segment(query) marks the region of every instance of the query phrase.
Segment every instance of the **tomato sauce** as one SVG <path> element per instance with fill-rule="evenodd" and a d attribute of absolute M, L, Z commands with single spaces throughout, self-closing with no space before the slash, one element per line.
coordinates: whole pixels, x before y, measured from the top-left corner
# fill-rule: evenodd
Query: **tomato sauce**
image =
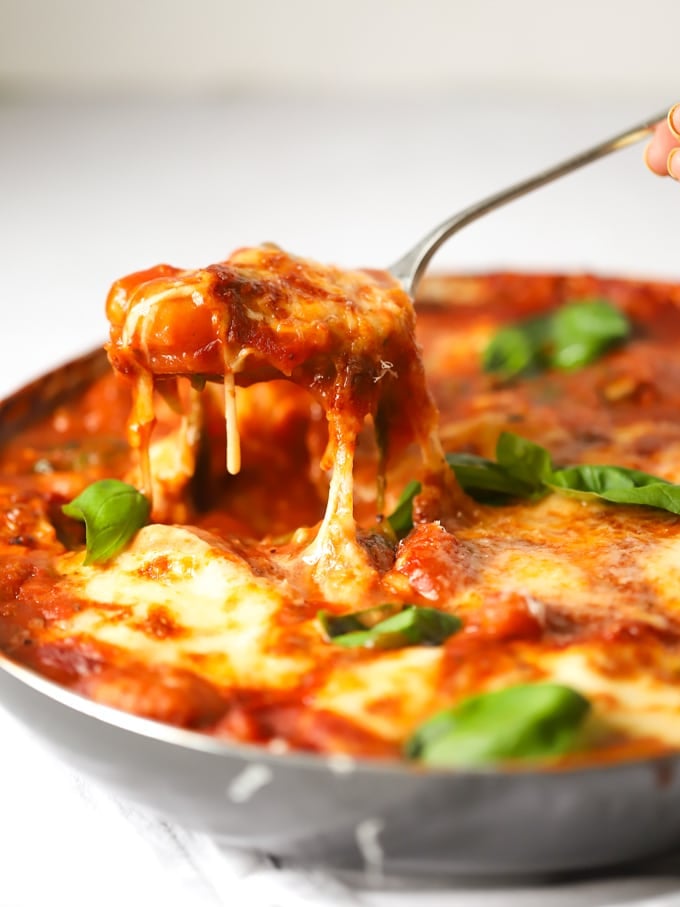
<path fill-rule="evenodd" d="M 641 670 L 657 680 L 675 685 L 680 655 L 680 603 L 667 598 L 641 565 L 656 547 L 680 538 L 679 517 L 647 508 L 565 505 L 517 503 L 502 509 L 467 500 L 460 512 L 446 511 L 418 525 L 399 542 L 384 521 L 408 480 L 424 477 L 416 436 L 403 433 L 388 461 L 386 502 L 378 505 L 379 451 L 367 414 L 379 418 L 374 406 L 360 411 L 354 474 L 354 513 L 359 526 L 356 536 L 376 578 L 365 599 L 352 609 L 316 593 L 291 598 L 277 613 L 271 651 L 280 655 L 305 653 L 309 639 L 303 630 L 322 607 L 341 613 L 388 600 L 449 610 L 461 616 L 464 628 L 443 644 L 430 711 L 508 677 L 524 683 L 545 676 L 543 656 L 587 644 L 605 650 L 597 669 L 610 678 L 635 677 Z M 424 284 L 416 328 L 428 383 L 437 408 L 444 450 L 493 457 L 498 433 L 508 429 L 547 446 L 556 464 L 605 463 L 644 470 L 678 483 L 680 477 L 680 286 L 578 276 L 500 274 L 477 277 L 432 279 Z M 123 376 L 108 372 L 80 394 L 0 445 L 0 646 L 10 657 L 103 702 L 153 718 L 228 738 L 263 743 L 281 739 L 294 748 L 377 757 L 399 756 L 400 742 L 314 702 L 336 671 L 380 658 L 380 652 L 329 648 L 304 680 L 285 691 L 220 687 L 187 668 L 144 663 L 93 640 L 46 641 L 45 630 L 86 606 L 57 578 L 54 559 L 84 544 L 82 527 L 65 518 L 60 508 L 96 479 L 128 477 L 139 464 L 126 432 L 134 388 Z M 308 377 L 305 381 L 257 383 L 237 390 L 243 466 L 238 475 L 227 475 L 224 466 L 225 428 L 221 390 L 210 383 L 202 393 L 203 418 L 196 473 L 182 490 L 185 522 L 222 541 L 247 562 L 255 575 L 286 583 L 285 560 L 305 547 L 325 513 L 329 476 L 320 466 L 329 437 L 322 407 L 329 383 Z M 566 300 L 605 297 L 631 317 L 633 338 L 575 372 L 551 370 L 505 383 L 484 372 L 479 363 L 483 347 L 499 326 L 552 310 Z M 544 598 L 503 588 L 504 571 L 512 572 L 523 553 L 540 563 L 563 563 L 566 588 Z M 587 757 L 571 757 L 567 764 L 663 753 L 670 744 L 653 736 L 614 733 Z M 163 642 L 182 635 L 183 628 L 162 604 L 138 623 L 139 631 Z M 178 420 L 172 404 L 157 398 L 153 438 L 171 437 Z M 208 321 L 196 371 L 213 378 L 218 371 Z M 377 699 L 370 708 L 384 718 L 399 710 L 398 694 Z M 234 274 L 218 273 L 222 293 L 234 293 Z M 176 269 L 146 271 L 147 279 L 176 277 Z M 258 351 L 265 360 L 275 348 L 272 336 Z M 231 328 L 246 333 L 253 327 L 241 317 Z M 279 311 L 283 300 L 270 296 L 268 305 Z M 375 377 L 354 392 L 360 400 Z M 163 563 L 146 566 L 163 576 Z M 117 289 L 128 294 L 135 284 L 128 282 Z M 114 291 L 109 309 L 121 304 Z M 187 378 L 179 396 L 190 395 Z"/>

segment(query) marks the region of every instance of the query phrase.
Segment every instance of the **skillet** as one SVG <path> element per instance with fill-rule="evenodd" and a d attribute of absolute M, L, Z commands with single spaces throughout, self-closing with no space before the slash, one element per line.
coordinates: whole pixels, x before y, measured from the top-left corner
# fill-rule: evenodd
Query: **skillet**
<path fill-rule="evenodd" d="M 564 770 L 506 769 L 439 771 L 394 763 L 271 751 L 258 747 L 231 743 L 134 716 L 91 701 L 0 655 L 0 703 L 74 769 L 130 800 L 191 829 L 210 834 L 225 845 L 259 849 L 273 855 L 336 869 L 367 869 L 375 877 L 381 874 L 444 876 L 455 874 L 545 874 L 604 868 L 662 853 L 680 842 L 680 756 L 673 755 L 608 765 Z M 108 368 L 104 351 L 95 351 L 52 371 L 0 403 L 0 443 L 82 391 Z"/>

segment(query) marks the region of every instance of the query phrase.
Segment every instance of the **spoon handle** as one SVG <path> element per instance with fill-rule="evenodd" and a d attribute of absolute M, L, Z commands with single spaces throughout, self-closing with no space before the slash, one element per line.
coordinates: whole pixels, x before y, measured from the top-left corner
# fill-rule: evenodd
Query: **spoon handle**
<path fill-rule="evenodd" d="M 414 295 L 417 286 L 431 258 L 443 243 L 456 232 L 479 218 L 509 202 L 615 151 L 639 141 L 651 133 L 656 125 L 666 117 L 664 112 L 633 127 L 550 168 L 493 195 L 457 213 L 433 229 L 399 260 L 387 269 L 403 286 L 410 295 Z"/>

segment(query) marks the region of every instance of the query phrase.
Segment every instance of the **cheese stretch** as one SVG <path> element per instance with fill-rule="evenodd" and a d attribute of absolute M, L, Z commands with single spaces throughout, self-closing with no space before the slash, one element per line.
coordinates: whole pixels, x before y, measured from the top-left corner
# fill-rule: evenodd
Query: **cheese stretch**
<path fill-rule="evenodd" d="M 667 511 L 552 495 L 484 504 L 463 493 L 444 459 L 444 451 L 493 457 L 498 435 L 507 430 L 547 447 L 557 465 L 604 462 L 680 481 L 680 290 L 677 286 L 580 276 L 493 275 L 426 282 L 416 321 L 410 302 L 388 277 L 375 272 L 342 272 L 265 247 L 240 251 L 221 264 L 195 272 L 162 266 L 120 280 L 109 295 L 110 357 L 115 370 L 39 424 L 17 435 L 0 450 L 0 645 L 12 657 L 97 701 L 229 740 L 364 757 L 400 757 L 405 741 L 429 717 L 477 693 L 548 680 L 572 687 L 591 701 L 589 747 L 564 763 L 603 762 L 665 752 L 680 745 L 680 517 Z M 552 311 L 566 300 L 605 298 L 632 319 L 633 337 L 577 371 L 545 370 L 507 383 L 483 371 L 480 353 L 500 326 Z M 85 565 L 79 528 L 60 514 L 61 504 L 103 476 L 125 479 L 153 495 L 153 518 L 113 560 Z M 339 616 L 383 604 L 433 608 L 461 618 L 461 628 L 440 645 L 344 648 L 329 638 L 318 612 Z M 413 506 L 413 528 L 398 539 L 386 521 L 405 486 L 415 479 L 422 484 Z"/>

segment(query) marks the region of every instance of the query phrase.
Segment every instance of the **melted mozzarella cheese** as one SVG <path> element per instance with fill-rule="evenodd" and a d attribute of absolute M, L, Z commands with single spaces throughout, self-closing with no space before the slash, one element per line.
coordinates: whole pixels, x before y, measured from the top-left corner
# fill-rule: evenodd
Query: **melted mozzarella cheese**
<path fill-rule="evenodd" d="M 190 669 L 223 689 L 234 687 L 280 690 L 299 688 L 310 670 L 329 665 L 322 684 L 305 696 L 306 708 L 335 714 L 396 745 L 426 717 L 471 692 L 534 680 L 550 680 L 574 687 L 592 700 L 595 718 L 611 728 L 636 736 L 649 735 L 673 745 L 680 744 L 680 687 L 667 684 L 663 672 L 672 669 L 680 675 L 680 659 L 656 652 L 660 670 L 634 677 L 624 659 L 623 669 L 614 656 L 626 648 L 612 649 L 612 663 L 603 658 L 601 642 L 572 644 L 563 651 L 525 642 L 510 656 L 494 661 L 492 672 L 482 679 L 445 680 L 443 647 L 415 647 L 338 659 L 338 648 L 323 639 L 315 619 L 295 623 L 295 647 L 281 645 L 287 631 L 277 622 L 281 608 L 296 597 L 295 585 L 274 575 L 257 572 L 225 543 L 192 529 L 152 524 L 141 530 L 130 547 L 107 565 L 83 566 L 82 555 L 63 555 L 59 569 L 74 594 L 88 604 L 70 618 L 56 623 L 51 631 L 55 638 L 91 639 L 117 649 L 133 660 Z M 473 555 L 482 566 L 472 586 L 453 596 L 464 619 L 498 591 L 567 607 L 575 614 L 587 608 L 591 614 L 608 607 L 607 585 L 595 593 L 576 557 L 559 544 L 559 519 L 579 504 L 569 503 L 541 507 L 543 546 L 522 536 L 522 520 L 516 521 L 514 538 L 506 536 L 497 551 L 489 544 L 488 527 L 476 541 L 485 556 Z M 659 595 L 668 596 L 668 577 L 679 571 L 680 540 L 657 545 L 647 562 L 647 578 L 658 582 Z M 336 595 L 348 601 L 360 601 L 366 577 L 338 572 Z M 652 623 L 656 617 L 626 604 L 636 618 Z M 612 560 L 601 541 L 592 556 L 601 561 Z M 160 608 L 164 617 L 159 633 L 153 622 Z M 506 524 L 510 516 L 499 512 L 497 519 Z"/>
<path fill-rule="evenodd" d="M 325 684 L 310 700 L 310 706 L 329 710 L 356 722 L 373 733 L 387 740 L 397 742 L 405 738 L 424 715 L 433 710 L 439 700 L 437 693 L 438 670 L 441 664 L 442 652 L 441 648 L 419 648 L 415 647 L 392 652 L 383 652 L 372 660 L 337 666 L 330 674 Z"/>
<path fill-rule="evenodd" d="M 140 531 L 131 547 L 106 566 L 82 566 L 82 557 L 65 556 L 60 565 L 76 596 L 92 603 L 59 625 L 60 635 L 92 638 L 117 647 L 146 661 L 196 669 L 219 686 L 285 687 L 296 684 L 312 662 L 299 648 L 294 655 L 275 652 L 277 640 L 276 616 L 285 598 L 273 582 L 254 574 L 246 562 L 224 546 L 203 539 L 189 529 L 151 524 Z M 166 634 L 154 632 L 154 609 L 163 608 L 170 628 Z"/>
<path fill-rule="evenodd" d="M 676 652 L 680 603 L 680 520 L 669 514 L 583 502 L 555 495 L 498 508 L 471 506 L 457 522 L 417 513 L 436 532 L 412 534 L 401 542 L 392 571 L 355 537 L 353 498 L 374 499 L 374 484 L 353 471 L 356 438 L 366 416 L 378 417 L 380 406 L 395 414 L 395 443 L 416 443 L 396 471 L 398 487 L 418 476 L 417 451 L 432 474 L 442 465 L 441 448 L 413 337 L 411 305 L 399 288 L 379 275 L 340 272 L 269 249 L 240 250 L 229 261 L 195 273 L 162 267 L 133 277 L 110 298 L 113 361 L 137 381 L 131 441 L 142 450 L 151 440 L 149 462 L 141 461 L 141 485 L 153 488 L 155 500 L 181 503 L 195 466 L 200 420 L 189 415 L 176 431 L 151 441 L 156 382 L 178 374 L 223 379 L 229 471 L 239 471 L 235 381 L 287 376 L 309 391 L 329 422 L 330 442 L 319 467 L 332 472 L 326 514 L 318 531 L 300 527 L 285 551 L 270 557 L 268 543 L 234 546 L 192 528 L 152 525 L 142 530 L 127 550 L 107 564 L 84 567 L 81 555 L 64 555 L 57 561 L 63 587 L 80 605 L 73 615 L 50 621 L 38 641 L 102 646 L 107 684 L 121 684 L 123 707 L 140 711 L 138 688 L 126 686 L 137 670 L 168 665 L 209 681 L 222 693 L 247 689 L 285 712 L 273 733 L 302 746 L 286 722 L 295 710 L 311 721 L 337 715 L 349 749 L 359 746 L 353 726 L 390 744 L 395 752 L 420 721 L 470 695 L 522 682 L 555 681 L 577 689 L 592 701 L 594 722 L 619 734 L 680 746 L 680 655 Z M 452 331 L 432 327 L 427 359 L 449 412 L 443 436 L 448 450 L 468 449 L 493 458 L 499 432 L 519 422 L 519 431 L 549 447 L 557 462 L 617 462 L 677 479 L 680 429 L 647 412 L 643 421 L 628 398 L 643 381 L 662 399 L 673 381 L 654 377 L 656 355 L 613 373 L 571 374 L 497 386 L 474 372 L 474 363 L 495 328 L 499 295 L 490 315 L 462 320 Z M 314 608 L 353 611 L 383 601 L 413 599 L 460 615 L 465 629 L 442 647 L 415 646 L 396 651 L 345 649 L 324 638 Z M 268 397 L 257 412 L 238 406 L 245 439 L 256 423 L 284 415 L 277 399 Z M 459 285 L 459 306 L 474 301 L 478 281 Z M 206 725 L 222 712 L 208 701 Z M 412 424 L 398 420 L 411 405 Z M 328 737 L 311 743 L 331 750 Z M 407 384 L 409 362 L 417 367 Z M 249 561 L 238 553 L 248 545 Z"/>
<path fill-rule="evenodd" d="M 643 568 L 646 579 L 672 612 L 680 613 L 680 538 L 660 540 L 646 559 Z"/>
<path fill-rule="evenodd" d="M 536 660 L 550 680 L 572 687 L 591 700 L 595 717 L 606 727 L 618 730 L 633 737 L 649 736 L 675 746 L 680 745 L 680 684 L 670 684 L 663 675 L 670 669 L 680 673 L 680 657 L 665 654 L 659 659 L 660 674 L 635 672 L 619 675 L 607 671 L 602 663 L 602 646 L 598 643 L 572 647 L 568 651 L 537 654 Z"/>
<path fill-rule="evenodd" d="M 346 271 L 289 255 L 275 246 L 237 250 L 229 259 L 205 269 L 182 271 L 164 266 L 127 277 L 113 285 L 107 306 L 111 327 L 110 360 L 115 368 L 134 379 L 133 408 L 129 426 L 130 441 L 139 450 L 143 490 L 154 490 L 154 463 L 148 449 L 154 424 L 153 387 L 155 381 L 179 375 L 223 380 L 228 472 L 238 473 L 241 465 L 239 432 L 236 416 L 235 379 L 248 383 L 284 376 L 310 390 L 327 415 L 330 439 L 321 467 L 332 471 L 328 504 L 317 538 L 302 557 L 313 566 L 320 586 L 332 583 L 334 570 L 366 573 L 365 557 L 356 539 L 353 515 L 353 465 L 357 437 L 368 415 L 380 421 L 385 448 L 396 425 L 402 442 L 413 440 L 420 446 L 425 473 L 422 481 L 447 489 L 439 509 L 462 508 L 466 505 L 446 465 L 437 430 L 437 414 L 428 391 L 414 334 L 415 320 L 411 300 L 394 278 L 386 272 Z"/>
<path fill-rule="evenodd" d="M 510 547 L 498 554 L 494 560 L 493 569 L 488 577 L 489 587 L 507 593 L 517 592 L 524 596 L 546 601 L 564 601 L 577 596 L 582 599 L 588 595 L 589 587 L 588 577 L 577 564 L 549 549 L 538 549 L 520 543 L 514 546 Z"/>

